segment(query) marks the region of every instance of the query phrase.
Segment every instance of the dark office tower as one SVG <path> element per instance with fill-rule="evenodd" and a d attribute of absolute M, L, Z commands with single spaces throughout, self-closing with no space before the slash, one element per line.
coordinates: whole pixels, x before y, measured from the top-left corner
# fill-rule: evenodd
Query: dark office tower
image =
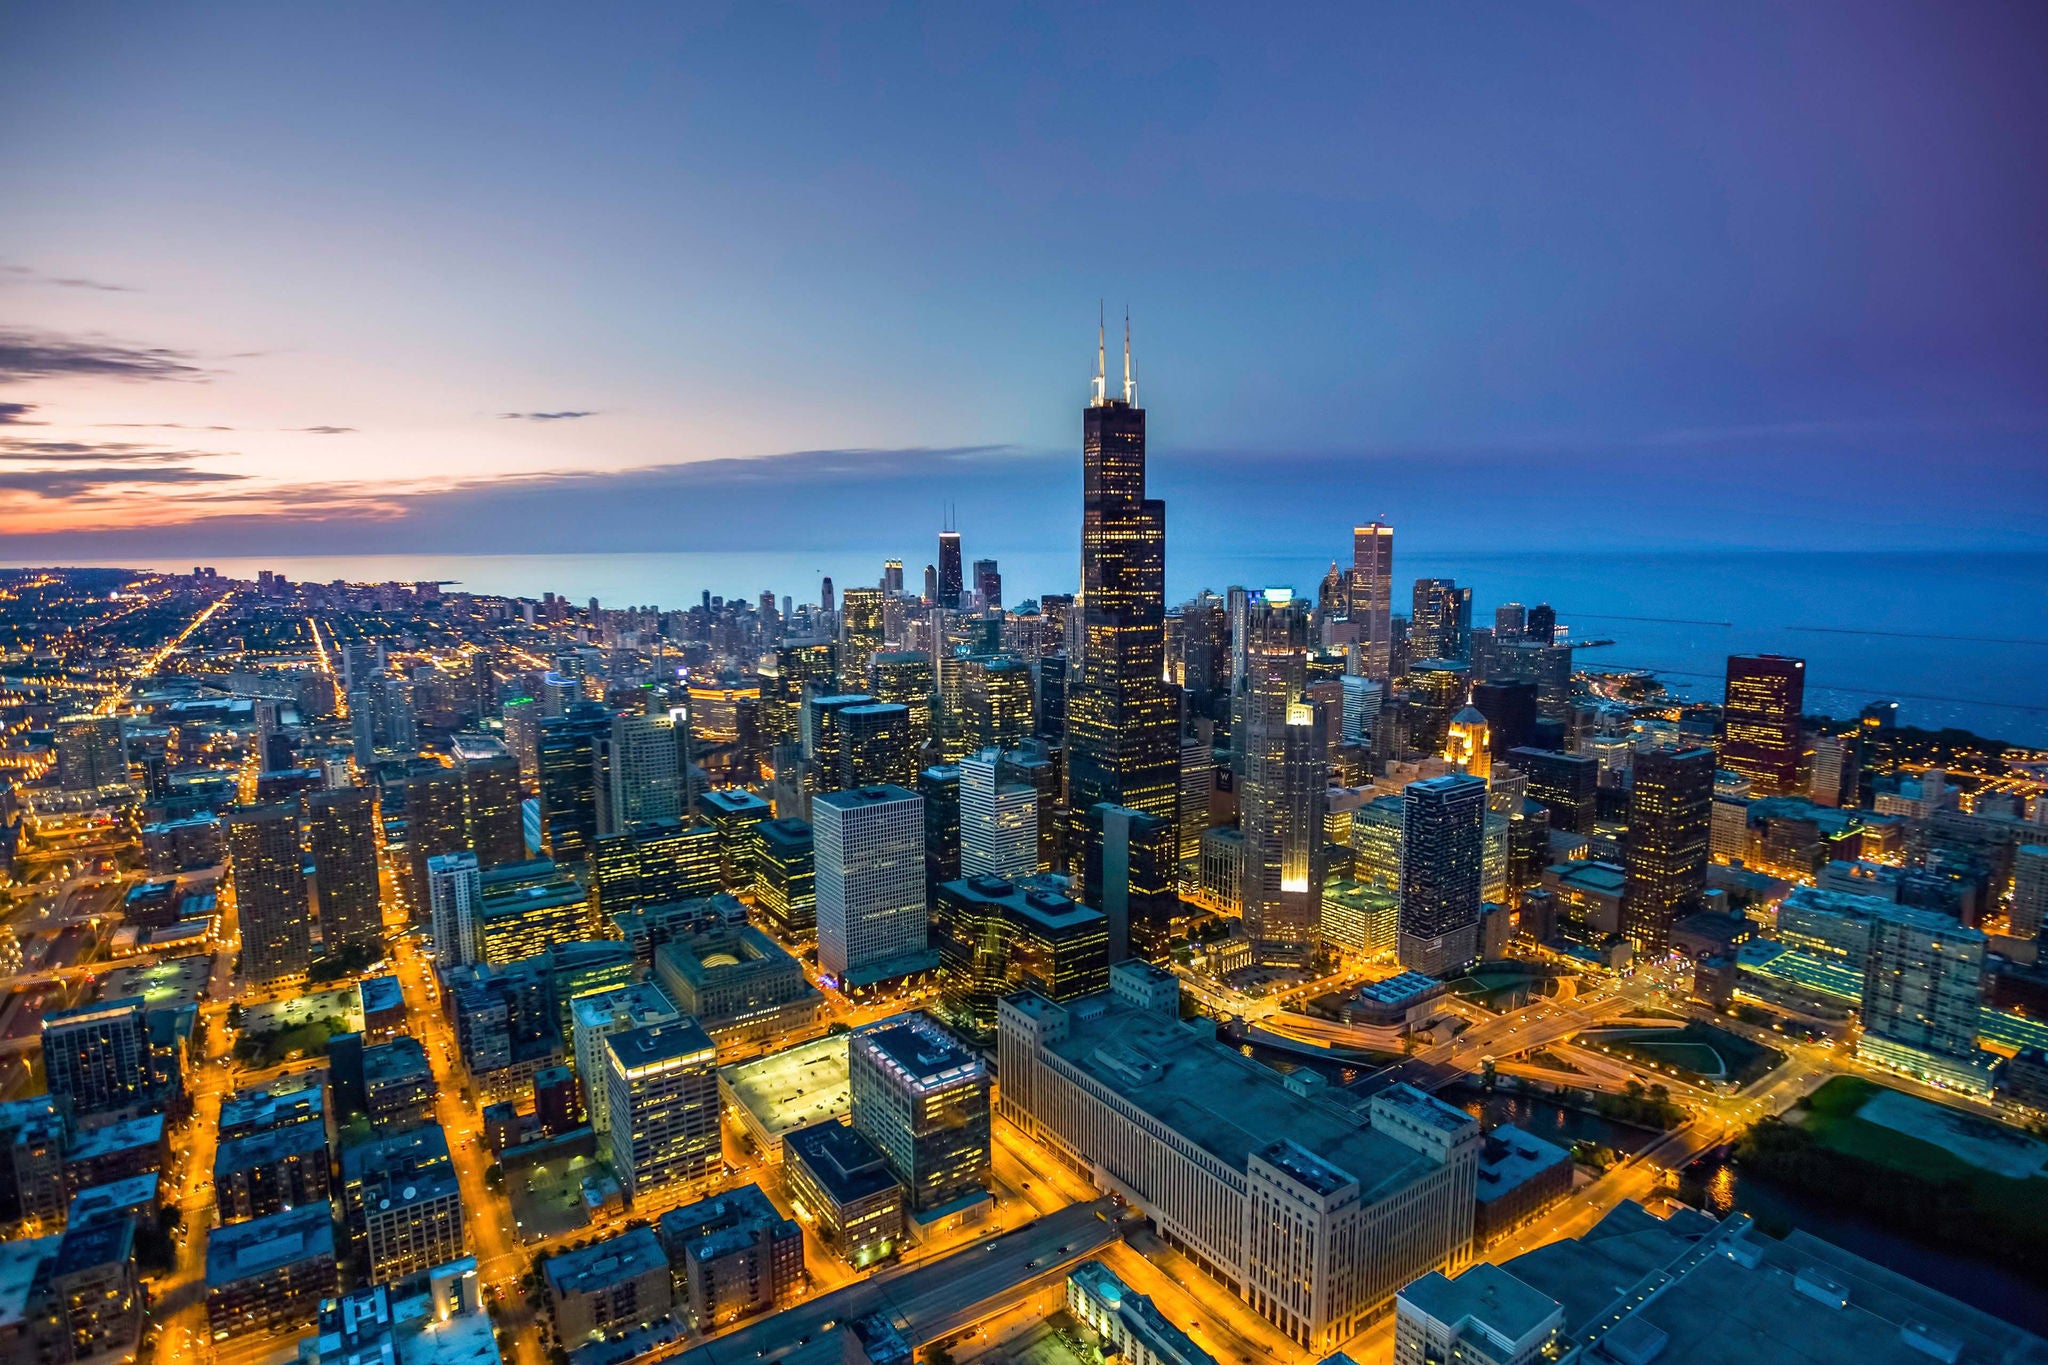
<path fill-rule="evenodd" d="M 1354 561 L 1347 593 L 1350 616 L 1360 642 L 1364 677 L 1385 682 L 1393 676 L 1391 605 L 1394 534 L 1392 528 L 1376 520 L 1368 525 L 1354 528 Z"/>
<path fill-rule="evenodd" d="M 822 578 L 820 592 L 820 604 L 822 613 L 829 617 L 837 610 L 833 581 L 829 576 Z"/>
<path fill-rule="evenodd" d="M 937 571 L 937 605 L 949 610 L 959 610 L 964 589 L 960 534 L 955 531 L 940 532 Z"/>
<path fill-rule="evenodd" d="M 938 600 L 939 583 L 937 566 L 928 563 L 924 569 L 923 577 L 924 583 L 922 599 L 926 606 L 936 605 Z"/>
<path fill-rule="evenodd" d="M 463 787 L 468 846 L 475 852 L 480 867 L 489 868 L 521 861 L 527 857 L 523 828 L 523 795 L 518 762 L 504 744 L 487 735 L 463 734 L 455 737 L 450 747 Z"/>
<path fill-rule="evenodd" d="M 920 748 L 932 739 L 932 703 L 934 681 L 930 655 L 917 651 L 884 651 L 874 655 L 869 664 L 870 690 L 877 701 L 902 705 L 908 710 L 913 743 Z"/>
<path fill-rule="evenodd" d="M 306 846 L 312 862 L 324 953 L 331 954 L 346 946 L 375 949 L 382 941 L 382 918 L 379 888 L 376 793 L 372 788 L 358 787 L 315 792 L 305 796 Z"/>
<path fill-rule="evenodd" d="M 1548 809 L 1552 829 L 1581 834 L 1591 833 L 1597 812 L 1599 761 L 1593 757 L 1531 747 L 1510 749 L 1505 756 L 1506 763 L 1527 776 L 1526 795 Z"/>
<path fill-rule="evenodd" d="M 486 651 L 480 651 L 471 658 L 470 682 L 471 706 L 479 720 L 498 716 L 500 699 L 493 657 Z"/>
<path fill-rule="evenodd" d="M 1547 603 L 1541 603 L 1528 610 L 1521 638 L 1526 641 L 1547 645 L 1553 643 L 1555 635 L 1556 615 L 1554 608 Z"/>
<path fill-rule="evenodd" d="M 1127 335 L 1124 397 L 1108 398 L 1100 350 L 1093 402 L 1084 412 L 1081 653 L 1078 675 L 1069 688 L 1067 723 L 1068 808 L 1081 812 L 1105 801 L 1171 820 L 1177 807 L 1180 705 L 1173 689 L 1163 681 L 1165 644 L 1164 605 L 1165 510 L 1162 500 L 1146 498 L 1145 412 L 1136 406 Z"/>
<path fill-rule="evenodd" d="M 469 848 L 466 800 L 461 774 L 453 769 L 435 768 L 408 778 L 405 791 L 406 839 L 405 887 L 411 919 L 423 924 L 429 911 L 429 859 Z"/>
<path fill-rule="evenodd" d="M 1227 618 L 1223 600 L 1208 593 L 1181 608 L 1180 654 L 1178 676 L 1192 708 L 1201 714 L 1213 715 L 1214 700 L 1228 688 L 1230 680 L 1230 660 Z"/>
<path fill-rule="evenodd" d="M 807 690 L 838 691 L 838 646 L 831 640 L 789 640 L 776 648 L 774 676 L 762 678 L 760 720 L 763 742 L 770 745 L 797 741 L 801 732 L 801 709 Z M 859 680 L 855 680 L 854 690 L 860 690 Z"/>
<path fill-rule="evenodd" d="M 230 886 L 233 891 L 241 941 L 241 975 L 246 981 L 265 985 L 305 973 L 311 959 L 311 939 L 304 865 L 295 808 L 282 802 L 233 810 L 226 815 Z"/>
<path fill-rule="evenodd" d="M 1484 822 L 1487 806 L 1486 781 L 1464 773 L 1408 784 L 1404 796 L 1397 952 L 1402 966 L 1440 978 L 1457 974 L 1476 959 L 1484 873 Z"/>
<path fill-rule="evenodd" d="M 963 670 L 963 733 L 970 751 L 988 747 L 1007 748 L 1033 736 L 1032 679 L 1029 664 L 1012 655 L 967 658 Z"/>
<path fill-rule="evenodd" d="M 544 852 L 557 864 L 566 866 L 586 861 L 598 832 L 600 792 L 606 788 L 605 754 L 612 728 L 611 712 L 595 702 L 571 702 L 563 715 L 542 720 L 538 742 L 540 823 Z"/>
<path fill-rule="evenodd" d="M 138 1113 L 154 1105 L 157 1093 L 143 998 L 133 997 L 46 1014 L 42 1020 L 42 1054 L 49 1093 L 66 1102 L 72 1119 Z"/>
<path fill-rule="evenodd" d="M 1103 804 L 1086 813 L 1090 829 L 1083 901 L 1108 918 L 1110 962 L 1135 957 L 1160 964 L 1166 960 L 1181 907 L 1176 889 L 1179 863 L 1177 826 L 1141 812 Z"/>
<path fill-rule="evenodd" d="M 802 710 L 801 742 L 806 768 L 806 780 L 813 792 L 842 790 L 844 767 L 844 735 L 838 714 L 850 708 L 875 704 L 876 698 L 863 692 L 813 694 L 805 698 Z"/>
<path fill-rule="evenodd" d="M 1671 923 L 1698 907 L 1706 886 L 1716 767 L 1716 753 L 1707 747 L 1678 751 L 1653 750 L 1635 755 L 1624 854 L 1626 877 L 1621 920 L 1622 932 L 1638 954 L 1660 955 L 1666 947 Z"/>
<path fill-rule="evenodd" d="M 883 612 L 884 596 L 880 590 L 871 588 L 850 588 L 843 594 L 840 663 L 845 685 L 856 688 L 865 686 L 870 660 L 882 647 L 884 636 Z"/>
<path fill-rule="evenodd" d="M 835 717 L 839 730 L 840 764 L 836 789 L 843 790 L 882 785 L 913 786 L 918 768 L 918 751 L 907 706 L 898 703 L 871 701 L 839 710 Z"/>
<path fill-rule="evenodd" d="M 1452 718 L 1467 704 L 1469 670 L 1463 663 L 1443 658 L 1431 658 L 1412 663 L 1407 675 L 1409 688 L 1406 701 L 1409 714 L 1408 744 L 1411 752 L 1417 755 L 1435 755 L 1444 753 Z"/>
<path fill-rule="evenodd" d="M 1320 862 L 1327 783 L 1327 733 L 1322 714 L 1305 698 L 1310 603 L 1283 589 L 1271 589 L 1251 602 L 1246 623 L 1246 663 L 1239 709 L 1244 719 L 1244 777 L 1239 789 L 1244 848 L 1242 899 L 1245 929 L 1258 962 L 1301 965 L 1313 955 L 1320 933 L 1322 880 Z"/>
<path fill-rule="evenodd" d="M 1035 663 L 1034 725 L 1036 736 L 1049 745 L 1060 746 L 1064 744 L 1066 731 L 1068 686 L 1071 672 L 1068 657 L 1060 652 L 1043 656 Z"/>
<path fill-rule="evenodd" d="M 982 610 L 999 609 L 1003 606 L 1002 593 L 1002 582 L 997 561 L 993 559 L 975 560 L 972 566 L 972 580 L 974 590 Z"/>
<path fill-rule="evenodd" d="M 924 802 L 924 853 L 928 893 L 943 882 L 957 879 L 961 874 L 960 770 L 957 765 L 936 765 L 925 769 L 919 774 L 915 789 Z"/>
<path fill-rule="evenodd" d="M 755 905 L 767 918 L 769 928 L 779 937 L 792 943 L 809 937 L 815 932 L 816 908 L 814 846 L 810 824 L 794 819 L 763 820 L 753 828 L 755 844 L 753 889 Z"/>
<path fill-rule="evenodd" d="M 1501 680 L 1476 682 L 1471 689 L 1471 703 L 1487 720 L 1493 758 L 1500 759 L 1511 749 L 1529 746 L 1532 742 L 1537 714 L 1537 688 L 1534 682 L 1522 680 Z"/>
<path fill-rule="evenodd" d="M 1424 578 L 1414 582 L 1409 633 L 1409 656 L 1413 659 L 1467 659 L 1470 655 L 1472 589 L 1459 587 L 1450 579 Z"/>
<path fill-rule="evenodd" d="M 1728 657 L 1727 665 L 1720 766 L 1750 778 L 1754 796 L 1805 795 L 1809 786 L 1801 734 L 1805 661 L 1773 654 Z"/>
<path fill-rule="evenodd" d="M 1528 612 L 1524 605 L 1518 602 L 1511 602 L 1495 607 L 1494 639 L 1501 641 L 1521 640 L 1527 627 Z"/>

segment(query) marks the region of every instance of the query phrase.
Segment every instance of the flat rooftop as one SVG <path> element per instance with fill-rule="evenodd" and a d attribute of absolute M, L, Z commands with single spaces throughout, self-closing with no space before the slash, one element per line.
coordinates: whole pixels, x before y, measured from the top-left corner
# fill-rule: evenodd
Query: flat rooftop
<path fill-rule="evenodd" d="M 293 1123 L 222 1142 L 217 1146 L 214 1173 L 216 1177 L 235 1172 L 254 1169 L 296 1156 L 309 1156 L 317 1151 L 325 1156 L 327 1146 L 324 1123 Z"/>
<path fill-rule="evenodd" d="M 1475 1193 L 1478 1201 L 1484 1204 L 1517 1188 L 1532 1177 L 1570 1159 L 1569 1151 L 1512 1125 L 1503 1125 L 1490 1132 L 1482 1149 Z"/>
<path fill-rule="evenodd" d="M 214 965 L 211 954 L 196 954 L 145 965 L 120 966 L 110 970 L 99 984 L 100 998 L 108 1001 L 139 997 L 150 1010 L 183 1007 L 197 1002 L 209 983 Z"/>
<path fill-rule="evenodd" d="M 643 1227 L 578 1250 L 552 1255 L 541 1264 L 549 1289 L 558 1294 L 582 1294 L 604 1290 L 654 1269 L 668 1270 L 668 1257 L 653 1229 Z"/>
<path fill-rule="evenodd" d="M 1065 1007 L 1070 1020 L 1068 1037 L 1050 1049 L 1064 1061 L 1242 1173 L 1250 1156 L 1284 1135 L 1299 1148 L 1357 1179 L 1364 1199 L 1377 1199 L 1437 1168 L 1431 1160 L 1395 1139 L 1375 1131 L 1334 1100 L 1307 1098 L 1289 1090 L 1281 1074 L 1181 1024 L 1177 1019 L 1129 1006 L 1107 995 L 1094 995 Z M 1012 1001 L 1022 1008 L 1061 1008 L 1030 994 Z"/>
<path fill-rule="evenodd" d="M 761 1129 L 777 1140 L 795 1130 L 849 1113 L 849 1034 L 821 1038 L 762 1058 L 719 1068 L 721 1087 L 731 1101 L 746 1109 Z"/>
<path fill-rule="evenodd" d="M 1384 1005 L 1396 1005 L 1414 1002 L 1445 991 L 1445 984 L 1437 978 L 1415 971 L 1403 971 L 1394 976 L 1362 986 L 1356 993 L 1356 998 L 1362 1001 Z"/>
<path fill-rule="evenodd" d="M 980 1067 L 979 1058 L 960 1040 L 920 1011 L 891 1017 L 856 1029 L 852 1036 L 875 1049 L 905 1077 L 920 1085 L 946 1084 L 958 1078 L 955 1073 Z"/>
<path fill-rule="evenodd" d="M 785 1141 L 785 1161 L 800 1159 L 837 1203 L 846 1206 L 900 1184 L 873 1143 L 847 1123 L 833 1119 L 790 1133 Z"/>
<path fill-rule="evenodd" d="M 165 1121 L 163 1114 L 154 1114 L 114 1123 L 79 1134 L 66 1154 L 66 1162 L 72 1162 L 95 1158 L 147 1145 L 159 1145 L 164 1141 Z"/>
<path fill-rule="evenodd" d="M 685 1019 L 638 1028 L 607 1037 L 606 1045 L 629 1074 L 639 1069 L 701 1055 L 708 1063 L 715 1055 L 715 1048 L 708 1034 L 692 1020 Z"/>
<path fill-rule="evenodd" d="M 1510 1341 L 1518 1341 L 1555 1320 L 1560 1307 L 1553 1299 L 1490 1262 L 1470 1266 L 1454 1280 L 1434 1271 L 1400 1290 L 1399 1300 L 1442 1323 L 1454 1325 L 1469 1319 L 1480 1323 Z"/>
<path fill-rule="evenodd" d="M 1824 1241 L 1796 1231 L 1781 1242 L 1759 1235 L 1740 1214 L 1724 1226 L 1691 1210 L 1661 1220 L 1638 1205 L 1624 1202 L 1579 1240 L 1557 1242 L 1509 1261 L 1502 1269 L 1563 1306 L 1565 1330 L 1580 1338 L 1605 1323 L 1609 1346 L 1653 1353 L 1658 1365 L 1725 1365 L 1740 1361 L 1799 1361 L 1806 1365 L 1926 1365 L 1930 1359 L 1996 1360 L 2008 1365 L 2048 1363 L 2048 1342 Z M 1613 1321 L 1618 1299 L 1653 1272 L 1672 1278 L 1654 1294 Z M 1908 1340 L 1909 1336 L 1940 1348 L 1940 1355 Z"/>
<path fill-rule="evenodd" d="M 324 1201 L 245 1222 L 214 1229 L 208 1239 L 206 1257 L 206 1284 L 212 1288 L 265 1274 L 302 1261 L 322 1257 L 331 1260 L 335 1252 L 332 1206 Z"/>
<path fill-rule="evenodd" d="M 998 906 L 1048 929 L 1059 929 L 1090 921 L 1107 921 L 1101 913 L 1065 895 L 996 877 L 972 877 L 946 883 L 940 891 L 977 904 Z"/>
<path fill-rule="evenodd" d="M 405 1007 L 399 980 L 395 975 L 379 975 L 363 978 L 359 983 L 363 1008 L 366 1014 L 393 1011 L 403 1011 Z"/>

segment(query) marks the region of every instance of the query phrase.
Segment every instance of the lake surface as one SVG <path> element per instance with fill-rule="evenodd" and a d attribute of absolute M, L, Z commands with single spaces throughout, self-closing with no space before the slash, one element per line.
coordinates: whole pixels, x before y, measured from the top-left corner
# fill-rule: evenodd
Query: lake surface
<path fill-rule="evenodd" d="M 1397 610 L 1414 577 L 1449 577 L 1474 587 L 1474 625 L 1490 624 L 1498 603 L 1550 601 L 1575 642 L 1613 641 L 1580 651 L 1581 666 L 1654 669 L 1680 697 L 1718 700 L 1729 653 L 1778 652 L 1809 660 L 1807 710 L 1847 716 L 1874 698 L 1897 700 L 1904 725 L 1954 727 L 2048 748 L 2048 553 L 1411 553 L 1396 552 Z M 443 580 L 473 592 L 525 596 L 551 591 L 607 605 L 688 606 L 705 593 L 752 600 L 763 590 L 815 602 L 821 576 L 841 587 L 877 583 L 885 556 L 904 560 L 906 585 L 916 588 L 936 547 L 878 543 L 874 551 L 451 556 L 401 555 L 211 560 L 222 572 L 249 579 L 266 567 L 295 580 Z M 1348 546 L 1305 546 L 1298 554 L 1239 553 L 1169 544 L 1168 600 L 1182 601 L 1204 588 L 1287 586 L 1312 593 L 1335 554 L 1348 560 Z M 969 542 L 964 556 L 998 558 L 1008 602 L 1075 588 L 1079 561 L 1071 549 Z M 134 567 L 189 569 L 192 561 L 136 561 Z"/>

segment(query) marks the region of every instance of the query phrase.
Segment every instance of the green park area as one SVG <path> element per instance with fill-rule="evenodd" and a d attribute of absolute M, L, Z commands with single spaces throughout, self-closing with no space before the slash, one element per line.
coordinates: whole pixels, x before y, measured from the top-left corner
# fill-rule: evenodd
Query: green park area
<path fill-rule="evenodd" d="M 2019 1130 L 1854 1077 L 1835 1076 L 1784 1120 L 1768 1120 L 1753 1127 L 1736 1148 L 1738 1166 L 1816 1197 L 1862 1209 L 1905 1234 L 2041 1267 L 2048 1261 L 2048 1145 Z"/>
<path fill-rule="evenodd" d="M 352 986 L 247 1007 L 231 1006 L 228 1023 L 239 1031 L 231 1055 L 245 1066 L 262 1069 L 300 1058 L 324 1055 L 333 1035 L 361 1030 L 363 1022 L 359 991 Z"/>
<path fill-rule="evenodd" d="M 1784 1061 L 1781 1052 L 1696 1019 L 1678 1028 L 1603 1028 L 1582 1033 L 1575 1041 L 1644 1064 L 1674 1072 L 1682 1078 L 1696 1082 L 1747 1084 Z"/>

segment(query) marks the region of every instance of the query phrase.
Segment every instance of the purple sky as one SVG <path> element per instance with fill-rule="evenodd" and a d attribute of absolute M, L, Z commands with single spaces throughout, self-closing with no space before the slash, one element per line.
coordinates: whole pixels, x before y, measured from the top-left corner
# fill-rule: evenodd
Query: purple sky
<path fill-rule="evenodd" d="M 951 500 L 969 531 L 1003 520 L 1008 541 L 1074 537 L 1078 428 L 1098 299 L 1132 307 L 1157 476 L 1177 531 L 1264 547 L 1341 542 L 1350 522 L 1385 513 L 1417 547 L 2038 547 L 2048 516 L 2048 132 L 2048 10 L 2037 4 L 1857 4 L 1171 7 L 785 6 L 34 5 L 11 19 L 0 68 L 0 557 L 20 561 L 154 554 L 810 547 L 872 543 L 877 524 L 921 542 Z"/>

